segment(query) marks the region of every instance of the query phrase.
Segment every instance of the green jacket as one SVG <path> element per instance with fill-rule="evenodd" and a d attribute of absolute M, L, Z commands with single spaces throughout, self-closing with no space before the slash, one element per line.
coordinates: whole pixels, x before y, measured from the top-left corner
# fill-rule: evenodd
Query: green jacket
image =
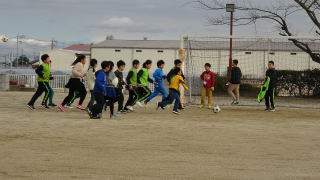
<path fill-rule="evenodd" d="M 149 78 L 149 70 L 145 68 L 142 68 L 138 73 L 137 78 L 138 76 L 138 84 L 142 84 L 144 86 L 148 86 L 149 81 L 151 83 L 153 83 L 153 80 Z"/>
<path fill-rule="evenodd" d="M 37 81 L 40 82 L 49 82 L 50 78 L 50 65 L 45 63 L 42 63 L 36 70 L 36 72 L 38 75 Z"/>
<path fill-rule="evenodd" d="M 137 84 L 137 69 L 133 68 L 132 67 L 129 71 L 127 78 L 127 83 L 130 85 L 137 86 L 138 82 Z"/>

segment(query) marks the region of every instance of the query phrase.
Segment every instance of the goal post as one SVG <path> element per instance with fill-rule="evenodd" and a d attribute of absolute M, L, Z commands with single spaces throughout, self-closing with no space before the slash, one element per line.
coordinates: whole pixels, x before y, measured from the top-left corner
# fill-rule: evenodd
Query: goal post
<path fill-rule="evenodd" d="M 188 85 L 190 89 L 188 93 L 188 103 L 193 104 L 199 104 L 199 99 L 202 83 L 199 77 L 204 70 L 204 64 L 209 62 L 212 66 L 212 71 L 217 74 L 217 91 L 214 97 L 224 97 L 225 101 L 218 104 L 228 104 L 228 97 L 225 85 L 228 81 L 227 74 L 229 63 L 229 40 L 233 39 L 233 49 L 232 58 L 239 60 L 239 66 L 243 75 L 241 93 L 245 95 L 250 93 L 249 86 L 257 88 L 265 76 L 265 72 L 269 61 L 274 61 L 277 70 L 281 71 L 281 73 L 288 72 L 296 73 L 311 70 L 320 69 L 320 64 L 313 61 L 309 55 L 294 45 L 290 39 L 296 39 L 302 42 L 307 43 L 314 52 L 320 52 L 320 37 L 308 36 L 236 36 L 214 35 L 182 35 L 180 48 L 186 50 L 186 60 L 183 66 Z M 301 91 L 301 87 L 291 90 L 283 88 L 278 94 L 282 96 L 292 96 L 292 93 L 284 91 Z M 293 85 L 289 88 L 293 88 L 300 85 Z M 249 103 L 242 102 L 245 104 L 253 104 L 253 102 Z M 250 91 L 252 97 L 255 94 Z M 289 84 L 284 84 L 284 86 Z M 316 87 L 311 88 L 316 89 Z"/>

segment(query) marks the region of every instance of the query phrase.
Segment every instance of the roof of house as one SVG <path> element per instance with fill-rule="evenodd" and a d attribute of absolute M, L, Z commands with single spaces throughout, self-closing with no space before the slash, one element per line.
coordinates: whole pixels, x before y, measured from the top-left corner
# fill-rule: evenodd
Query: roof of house
<path fill-rule="evenodd" d="M 91 47 L 91 45 L 85 44 L 74 44 L 76 45 L 72 45 L 68 47 L 64 48 L 64 50 L 68 50 L 79 51 L 90 51 Z"/>
<path fill-rule="evenodd" d="M 145 49 L 180 49 L 180 41 L 176 40 L 106 40 L 91 46 L 94 48 L 129 48 L 140 49 L 138 48 Z M 270 42 L 258 40 L 256 41 L 249 41 L 233 40 L 233 50 L 254 51 L 302 51 L 291 42 Z M 200 50 L 229 50 L 229 41 L 189 41 L 188 45 L 191 49 Z M 312 42 L 308 42 L 311 49 L 315 51 L 320 51 L 320 43 Z"/>

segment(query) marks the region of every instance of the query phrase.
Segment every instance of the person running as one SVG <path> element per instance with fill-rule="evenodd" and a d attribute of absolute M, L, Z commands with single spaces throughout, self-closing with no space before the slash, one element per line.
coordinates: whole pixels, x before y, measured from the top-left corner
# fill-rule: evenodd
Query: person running
<path fill-rule="evenodd" d="M 110 108 L 110 117 L 111 119 L 115 119 L 119 117 L 118 116 L 114 114 L 114 105 L 118 100 L 117 90 L 116 86 L 118 85 L 118 81 L 116 76 L 114 72 L 113 71 L 114 64 L 112 61 L 108 61 L 108 62 L 110 65 L 110 70 L 106 72 L 107 79 L 106 80 L 106 97 L 105 99 L 107 100 L 106 105 L 105 107 L 109 106 Z"/>
<path fill-rule="evenodd" d="M 56 107 L 57 106 L 54 102 L 53 104 L 54 91 L 52 87 L 51 87 L 49 83 L 50 94 L 49 92 L 49 102 L 48 106 L 51 107 Z M 52 74 L 50 72 L 50 80 L 54 80 L 54 78 Z M 51 68 L 52 61 L 50 59 L 50 63 L 49 64 Z"/>
<path fill-rule="evenodd" d="M 238 60 L 235 59 L 234 61 L 233 59 L 232 66 L 230 80 L 228 84 L 229 85 L 228 90 L 229 95 L 233 98 L 232 105 L 237 105 L 239 104 L 240 92 L 239 93 L 240 88 L 240 84 L 242 75 L 241 70 L 238 66 Z"/>
<path fill-rule="evenodd" d="M 101 119 L 102 117 L 102 112 L 103 108 L 105 105 L 106 101 L 105 97 L 107 96 L 106 84 L 107 79 L 107 75 L 106 73 L 111 70 L 110 69 L 111 63 L 107 61 L 103 61 L 101 64 L 101 67 L 102 69 L 96 72 L 95 75 L 96 76 L 95 81 L 93 92 L 94 98 L 96 103 L 93 105 L 89 107 L 89 109 L 88 113 L 91 119 Z"/>
<path fill-rule="evenodd" d="M 274 61 L 269 61 L 268 64 L 268 70 L 266 72 L 266 77 L 269 77 L 270 79 L 269 87 L 266 93 L 265 97 L 265 101 L 266 109 L 264 110 L 274 112 L 275 110 L 275 100 L 274 102 L 275 96 L 275 91 L 277 84 L 277 73 L 275 69 Z"/>
<path fill-rule="evenodd" d="M 143 63 L 143 68 L 138 72 L 137 77 L 138 87 L 138 91 L 139 97 L 137 103 L 141 108 L 142 106 L 141 102 L 142 102 L 148 98 L 151 94 L 151 90 L 148 88 L 148 84 L 154 82 L 149 76 L 149 70 L 151 69 L 152 65 L 152 61 L 147 59 L 145 63 Z"/>
<path fill-rule="evenodd" d="M 176 59 L 174 62 L 174 69 L 173 67 L 167 75 L 167 79 L 169 83 L 169 86 L 171 82 L 171 78 L 175 76 L 174 72 L 176 71 L 173 71 L 177 68 L 181 69 L 182 67 L 182 61 L 180 59 Z M 180 103 L 179 108 L 180 110 L 184 110 L 185 108 L 182 102 L 184 101 L 183 95 L 179 97 L 182 99 L 180 99 Z M 185 75 L 184 77 L 183 72 L 180 73 L 182 73 L 181 75 L 183 79 L 184 81 L 185 79 Z M 180 86 L 180 90 L 183 90 L 185 88 L 181 87 Z M 169 95 L 167 98 L 170 99 Z M 181 93 L 180 91 L 178 92 Z"/>
<path fill-rule="evenodd" d="M 87 74 L 83 73 L 84 66 L 86 62 L 86 57 L 83 55 L 79 55 L 76 60 L 72 63 L 73 69 L 72 67 L 72 72 L 71 77 L 68 83 L 69 90 L 69 94 L 68 95 L 59 106 L 58 106 L 61 111 L 65 112 L 66 110 L 66 108 L 64 106 L 73 101 L 71 100 L 76 96 L 76 92 L 78 92 L 80 97 L 79 104 L 75 107 L 82 110 L 85 110 L 85 107 L 83 106 L 82 105 L 87 93 L 85 86 L 82 82 L 81 79 L 87 76 L 85 75 Z"/>
<path fill-rule="evenodd" d="M 132 65 L 133 67 L 130 69 L 128 74 L 126 78 L 127 86 L 127 87 L 129 91 L 129 97 L 126 103 L 125 108 L 126 111 L 131 110 L 129 111 L 134 111 L 133 107 L 138 99 L 137 86 L 137 71 L 139 68 L 140 64 L 139 60 L 133 60 Z"/>
<path fill-rule="evenodd" d="M 208 109 L 211 109 L 212 107 L 212 95 L 214 91 L 215 81 L 215 73 L 211 71 L 211 64 L 207 63 L 206 63 L 204 67 L 205 67 L 205 71 L 201 74 L 200 78 L 203 82 L 203 86 L 201 90 L 201 103 L 200 108 L 204 108 L 205 106 L 205 98 L 207 95 L 208 99 Z"/>
<path fill-rule="evenodd" d="M 159 60 L 157 63 L 157 65 L 158 69 L 153 73 L 153 77 L 155 81 L 154 85 L 155 87 L 154 92 L 146 99 L 145 104 L 147 104 L 149 102 L 160 93 L 162 96 L 162 100 L 164 100 L 167 96 L 168 95 L 167 92 L 164 87 L 163 83 L 163 79 L 166 79 L 166 75 L 164 75 L 163 71 L 165 63 L 163 60 Z"/>
<path fill-rule="evenodd" d="M 114 72 L 116 76 L 118 79 L 117 93 L 118 95 L 118 114 L 122 114 L 127 112 L 124 108 L 123 103 L 124 105 L 124 96 L 123 92 L 124 88 L 123 88 L 126 84 L 124 80 L 123 73 L 124 70 L 126 65 L 124 61 L 121 60 L 117 62 L 117 65 L 118 69 Z"/>
<path fill-rule="evenodd" d="M 36 72 L 38 76 L 37 80 L 38 82 L 38 86 L 37 90 L 29 102 L 28 101 L 27 107 L 28 107 L 33 110 L 35 109 L 34 104 L 39 97 L 45 92 L 45 95 L 41 104 L 41 107 L 45 109 L 49 109 L 49 107 L 47 104 L 48 98 L 49 100 L 50 88 L 49 84 L 50 76 L 50 58 L 48 54 L 45 54 L 41 56 L 41 59 L 43 63 L 36 69 Z"/>
<path fill-rule="evenodd" d="M 91 96 L 90 100 L 87 106 L 87 109 L 94 104 L 94 97 L 93 92 L 95 80 L 95 74 L 96 70 L 95 70 L 97 66 L 97 60 L 95 59 L 91 59 L 90 61 L 90 65 L 87 72 L 87 78 L 88 88 L 90 92 Z"/>
<path fill-rule="evenodd" d="M 176 114 L 180 114 L 179 110 L 180 100 L 180 94 L 179 89 L 180 91 L 180 85 L 182 85 L 186 91 L 188 88 L 185 83 L 182 76 L 182 72 L 180 68 L 175 68 L 173 72 L 173 74 L 175 74 L 176 75 L 172 77 L 171 80 L 169 88 L 169 99 L 167 98 L 161 102 L 157 103 L 157 109 L 162 108 L 160 109 L 164 109 L 167 105 L 171 104 L 175 101 L 173 109 L 173 113 Z"/>

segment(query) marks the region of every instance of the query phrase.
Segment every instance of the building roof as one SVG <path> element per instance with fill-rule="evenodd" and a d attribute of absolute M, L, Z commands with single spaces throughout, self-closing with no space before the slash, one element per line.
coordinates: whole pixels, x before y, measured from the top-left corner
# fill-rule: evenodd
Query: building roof
<path fill-rule="evenodd" d="M 106 40 L 96 44 L 91 47 L 94 48 L 129 48 L 140 49 L 138 48 L 145 49 L 180 49 L 180 41 L 176 40 Z M 233 40 L 233 50 L 252 51 L 269 51 L 267 50 L 274 51 L 302 51 L 295 46 L 292 42 L 270 42 L 258 40 L 256 41 L 249 41 Z M 191 49 L 200 50 L 229 50 L 229 41 L 189 41 L 188 45 Z M 308 42 L 309 45 L 312 50 L 320 52 L 320 43 Z"/>
<path fill-rule="evenodd" d="M 64 50 L 68 50 L 79 51 L 90 51 L 91 47 L 91 45 L 85 44 L 74 44 L 76 45 L 72 45 L 68 47 L 64 48 Z"/>
<path fill-rule="evenodd" d="M 180 41 L 176 40 L 105 40 L 105 41 L 98 43 L 92 46 L 92 48 L 131 48 L 140 49 L 138 48 L 145 49 L 179 49 L 180 47 Z"/>

